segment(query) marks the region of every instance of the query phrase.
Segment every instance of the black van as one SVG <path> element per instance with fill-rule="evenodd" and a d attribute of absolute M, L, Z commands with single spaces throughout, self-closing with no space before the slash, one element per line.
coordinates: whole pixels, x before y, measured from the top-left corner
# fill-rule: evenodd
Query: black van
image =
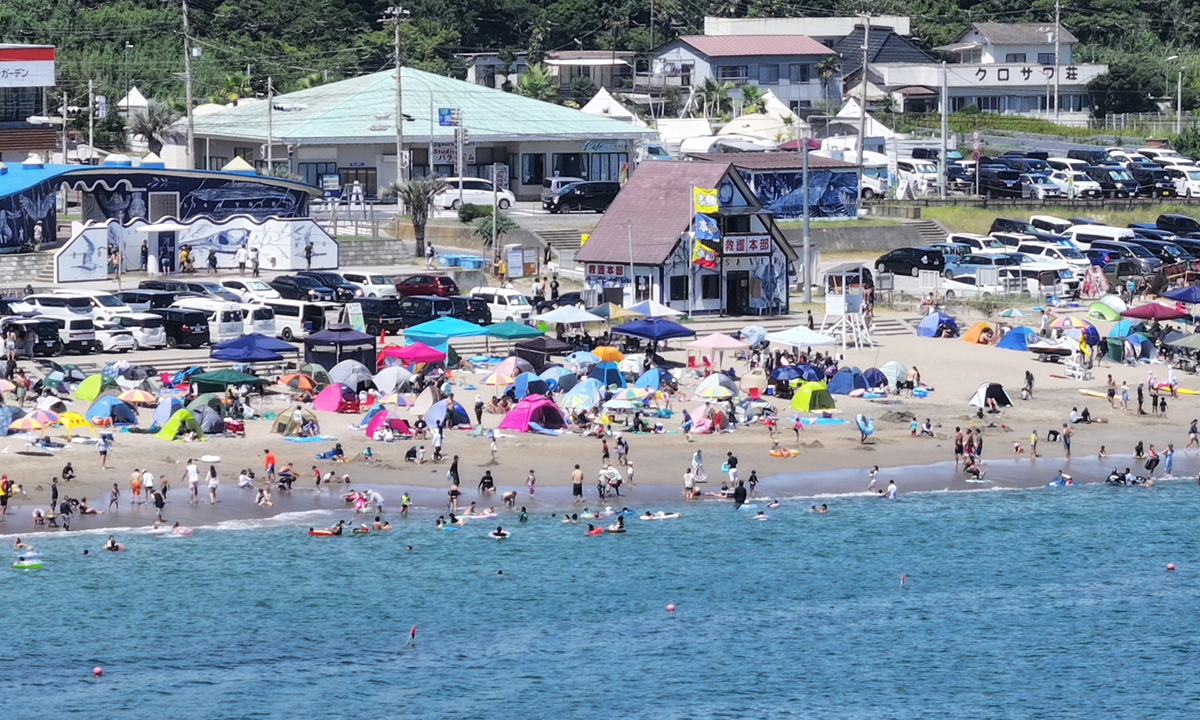
<path fill-rule="evenodd" d="M 139 282 L 138 288 L 141 289 L 169 291 L 174 292 L 189 292 L 189 288 L 187 283 L 181 281 L 161 280 L 146 280 Z"/>
<path fill-rule="evenodd" d="M 1107 198 L 1120 198 L 1135 197 L 1139 190 L 1139 185 L 1130 172 L 1122 167 L 1104 166 L 1088 166 L 1082 171 L 1091 179 L 1100 184 L 1103 196 Z"/>
<path fill-rule="evenodd" d="M 378 337 L 382 332 L 393 335 L 405 327 L 401 313 L 399 300 L 392 298 L 360 298 L 354 301 L 361 307 L 364 321 L 364 331 L 368 334 Z"/>
<path fill-rule="evenodd" d="M 1070 149 L 1067 154 L 1067 159 L 1076 159 L 1085 161 L 1090 165 L 1095 165 L 1120 166 L 1120 163 L 1115 159 L 1106 151 L 1102 149 Z"/>
<path fill-rule="evenodd" d="M 120 290 L 114 294 L 121 302 L 127 305 L 135 312 L 147 312 L 153 309 L 170 307 L 183 292 L 154 289 Z M 186 295 L 192 295 L 189 291 Z"/>
<path fill-rule="evenodd" d="M 166 344 L 169 349 L 182 346 L 197 348 L 210 342 L 210 335 L 207 316 L 201 311 L 176 308 L 153 308 L 149 312 L 162 316 L 166 335 Z"/>
<path fill-rule="evenodd" d="M 491 310 L 486 300 L 482 298 L 463 296 L 452 296 L 448 298 L 454 305 L 453 317 L 480 325 L 492 325 L 492 317 Z"/>
<path fill-rule="evenodd" d="M 6 337 L 10 331 L 16 332 L 18 340 L 17 349 L 19 357 L 27 357 L 23 340 L 26 333 L 32 328 L 37 334 L 37 340 L 34 349 L 34 356 L 58 356 L 64 352 L 65 347 L 61 341 L 57 323 L 46 317 L 33 318 L 18 316 L 0 317 L 0 334 Z"/>
<path fill-rule="evenodd" d="M 559 213 L 574 210 L 591 210 L 602 213 L 609 207 L 621 189 L 620 183 L 613 181 L 585 181 L 565 186 L 548 198 L 551 213 Z"/>
<path fill-rule="evenodd" d="M 978 172 L 979 180 L 979 191 L 981 195 L 997 197 L 1002 196 L 1018 198 L 1022 196 L 1022 188 L 1020 182 L 1020 173 L 1004 165 L 985 165 L 980 167 Z"/>
<path fill-rule="evenodd" d="M 398 301 L 401 319 L 405 328 L 454 314 L 454 303 L 448 298 L 436 296 L 410 296 L 402 298 Z"/>
<path fill-rule="evenodd" d="M 1177 195 L 1177 189 L 1174 181 L 1166 170 L 1154 166 L 1144 167 L 1132 163 L 1128 171 L 1138 183 L 1140 195 L 1150 197 L 1173 197 Z"/>

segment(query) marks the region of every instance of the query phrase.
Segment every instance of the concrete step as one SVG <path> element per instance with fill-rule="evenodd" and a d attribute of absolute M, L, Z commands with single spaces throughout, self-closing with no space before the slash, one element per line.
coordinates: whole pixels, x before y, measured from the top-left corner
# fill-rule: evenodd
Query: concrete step
<path fill-rule="evenodd" d="M 23 290 L 27 284 L 40 285 L 53 284 L 54 249 L 35 253 L 11 253 L 0 255 L 0 292 L 11 294 L 18 290 Z"/>
<path fill-rule="evenodd" d="M 343 267 L 375 267 L 393 265 L 409 265 L 413 262 L 412 251 L 405 242 L 393 239 L 383 239 L 375 240 L 364 239 L 360 240 L 344 240 L 339 242 L 339 264 Z"/>
<path fill-rule="evenodd" d="M 544 243 L 553 248 L 556 252 L 562 250 L 577 251 L 580 246 L 582 231 L 578 229 L 539 229 L 531 232 Z"/>
<path fill-rule="evenodd" d="M 920 235 L 923 243 L 927 244 L 945 241 L 948 233 L 940 224 L 933 220 L 929 219 L 907 220 L 903 224 L 916 229 Z"/>

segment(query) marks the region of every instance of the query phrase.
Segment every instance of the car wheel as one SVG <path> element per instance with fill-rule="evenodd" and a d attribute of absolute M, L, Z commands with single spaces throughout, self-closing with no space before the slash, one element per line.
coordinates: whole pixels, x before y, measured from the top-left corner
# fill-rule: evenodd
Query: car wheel
<path fill-rule="evenodd" d="M 881 263 L 877 264 L 876 269 L 877 273 L 884 273 L 887 271 L 886 266 L 884 263 Z"/>
<path fill-rule="evenodd" d="M 92 343 L 92 352 L 99 353 L 104 352 L 102 341 L 97 340 Z"/>
<path fill-rule="evenodd" d="M 874 198 L 875 192 L 870 188 L 864 188 L 862 192 L 862 196 L 864 200 L 870 200 Z"/>
<path fill-rule="evenodd" d="M 952 280 L 954 276 L 952 271 L 950 270 L 945 270 L 943 273 L 943 277 L 949 280 Z"/>
<path fill-rule="evenodd" d="M 911 276 L 915 278 L 920 276 L 919 275 L 920 271 L 919 268 L 914 265 L 911 269 Z"/>
<path fill-rule="evenodd" d="M 459 209 L 460 205 L 460 204 L 458 200 L 453 200 L 450 205 L 450 209 L 457 211 Z"/>
<path fill-rule="evenodd" d="M 289 327 L 284 327 L 280 334 L 282 339 L 289 342 L 293 340 L 293 333 Z"/>
<path fill-rule="evenodd" d="M 379 336 L 379 327 L 372 325 L 367 325 L 365 329 L 366 333 L 373 336 Z"/>
<path fill-rule="evenodd" d="M 135 351 L 140 351 L 142 348 L 139 342 L 135 339 L 133 344 L 133 348 L 131 348 Z"/>
<path fill-rule="evenodd" d="M 174 349 L 178 347 L 178 342 L 176 338 L 168 336 L 166 340 L 166 347 L 169 349 Z"/>
<path fill-rule="evenodd" d="M 506 210 L 511 206 L 510 202 L 506 199 L 500 199 L 498 202 L 498 208 L 502 210 Z"/>
<path fill-rule="evenodd" d="M 943 292 L 943 297 L 947 299 L 955 298 L 955 294 L 953 290 L 947 290 Z"/>
<path fill-rule="evenodd" d="M 63 355 L 65 351 L 65 345 L 60 341 L 52 345 L 49 354 L 54 357 L 58 357 Z"/>

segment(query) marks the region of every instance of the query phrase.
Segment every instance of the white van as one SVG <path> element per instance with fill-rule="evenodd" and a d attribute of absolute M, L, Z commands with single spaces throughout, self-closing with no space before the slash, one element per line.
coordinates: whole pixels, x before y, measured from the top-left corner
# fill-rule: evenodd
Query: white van
<path fill-rule="evenodd" d="M 162 316 L 156 314 L 133 312 L 110 317 L 111 321 L 131 331 L 134 341 L 134 350 L 159 348 L 166 346 L 167 341 L 166 332 Z"/>
<path fill-rule="evenodd" d="M 244 334 L 243 327 L 243 310 L 239 305 L 214 299 L 200 298 L 182 298 L 173 303 L 172 307 L 200 311 L 205 313 L 209 322 L 210 344 L 215 344 L 239 338 Z"/>
<path fill-rule="evenodd" d="M 93 351 L 96 341 L 95 327 L 92 318 L 70 313 L 42 314 L 38 317 L 53 320 L 58 326 L 59 337 L 64 351 L 82 354 L 89 354 Z"/>
<path fill-rule="evenodd" d="M 923 194 L 935 192 L 941 184 L 936 163 L 928 160 L 919 159 L 897 160 L 897 178 L 900 183 L 907 183 L 910 190 L 918 194 Z"/>
<path fill-rule="evenodd" d="M 269 308 L 274 312 L 275 336 L 287 341 L 303 338 L 324 328 L 326 323 L 326 310 L 327 304 L 285 299 L 274 299 L 255 304 Z"/>
<path fill-rule="evenodd" d="M 93 317 L 107 319 L 116 314 L 127 313 L 134 311 L 129 306 L 110 292 L 97 290 L 72 289 L 68 290 L 55 290 L 53 294 L 74 297 L 80 297 L 88 299 L 93 308 Z"/>
<path fill-rule="evenodd" d="M 1061 157 L 1048 158 L 1046 162 L 1052 169 L 1058 171 L 1083 172 L 1090 164 L 1086 161 L 1080 159 Z"/>
<path fill-rule="evenodd" d="M 469 296 L 483 299 L 487 302 L 492 314 L 493 323 L 498 323 L 510 320 L 517 321 L 524 321 L 529 319 L 533 312 L 533 308 L 526 297 L 518 291 L 511 289 L 488 287 L 477 287 L 470 291 Z"/>
<path fill-rule="evenodd" d="M 516 202 L 514 194 L 510 191 L 505 189 L 493 190 L 493 184 L 490 180 L 478 178 L 471 178 L 449 177 L 444 179 L 445 187 L 434 196 L 433 205 L 438 208 L 458 210 L 461 195 L 461 203 L 491 206 L 494 196 L 499 209 L 506 210 Z"/>
<path fill-rule="evenodd" d="M 258 333 L 268 337 L 275 337 L 276 331 L 275 313 L 273 309 L 263 305 L 245 304 L 241 306 L 243 313 L 243 334 Z"/>
<path fill-rule="evenodd" d="M 85 297 L 53 294 L 53 293 L 29 295 L 9 303 L 12 309 L 20 313 L 41 313 L 55 315 L 71 315 L 92 318 L 94 307 L 90 299 Z"/>
<path fill-rule="evenodd" d="M 1121 242 L 1127 242 L 1133 239 L 1135 235 L 1132 229 L 1092 225 L 1077 225 L 1069 228 L 1062 234 L 1069 238 L 1081 251 L 1087 251 L 1094 240 L 1101 240 Z"/>
<path fill-rule="evenodd" d="M 349 272 L 343 272 L 342 277 L 348 282 L 359 286 L 366 297 L 383 297 L 398 298 L 399 293 L 394 284 L 386 275 Z"/>
<path fill-rule="evenodd" d="M 1169 165 L 1164 168 L 1175 183 L 1177 195 L 1189 198 L 1200 197 L 1200 168 L 1190 165 L 1176 165 Z"/>
<path fill-rule="evenodd" d="M 875 197 L 888 197 L 890 189 L 890 180 L 887 164 L 868 164 L 863 167 L 863 198 L 868 199 Z"/>

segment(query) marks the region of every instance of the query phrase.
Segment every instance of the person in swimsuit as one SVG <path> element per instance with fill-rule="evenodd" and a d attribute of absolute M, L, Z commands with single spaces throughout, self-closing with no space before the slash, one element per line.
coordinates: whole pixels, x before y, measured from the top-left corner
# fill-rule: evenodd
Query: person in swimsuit
<path fill-rule="evenodd" d="M 954 454 L 956 471 L 959 467 L 959 465 L 964 459 L 964 439 L 960 427 L 956 427 L 954 435 Z"/>
<path fill-rule="evenodd" d="M 115 552 L 121 549 L 121 547 L 115 540 L 114 536 L 110 535 L 106 543 L 104 544 L 103 549 L 110 551 Z"/>

